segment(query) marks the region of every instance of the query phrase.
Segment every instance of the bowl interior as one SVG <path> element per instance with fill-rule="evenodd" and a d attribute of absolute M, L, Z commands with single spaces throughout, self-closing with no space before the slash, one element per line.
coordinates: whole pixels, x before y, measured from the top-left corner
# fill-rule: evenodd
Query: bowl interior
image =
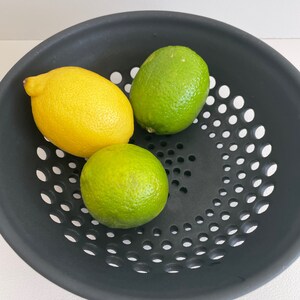
<path fill-rule="evenodd" d="M 224 24 L 205 18 L 169 12 L 140 12 L 121 14 L 92 20 L 69 29 L 47 40 L 24 57 L 3 80 L 0 91 L 0 158 L 1 231 L 12 246 L 28 263 L 52 281 L 78 294 L 91 299 L 178 298 L 198 298 L 233 297 L 246 292 L 268 280 L 294 259 L 299 248 L 299 210 L 298 191 L 300 142 L 296 137 L 299 126 L 299 73 L 277 53 L 259 41 L 243 32 Z M 173 136 L 160 136 L 149 134 L 137 125 L 131 142 L 150 150 L 161 160 L 169 176 L 170 194 L 166 208 L 157 218 L 141 227 L 128 230 L 114 230 L 104 227 L 91 217 L 82 202 L 79 185 L 79 176 L 85 161 L 65 153 L 46 140 L 38 131 L 33 121 L 29 99 L 25 94 L 22 84 L 23 79 L 61 66 L 72 65 L 84 67 L 111 79 L 128 95 L 132 81 L 140 65 L 151 52 L 165 45 L 184 45 L 193 49 L 206 60 L 211 73 L 210 93 L 203 110 L 187 130 Z"/>

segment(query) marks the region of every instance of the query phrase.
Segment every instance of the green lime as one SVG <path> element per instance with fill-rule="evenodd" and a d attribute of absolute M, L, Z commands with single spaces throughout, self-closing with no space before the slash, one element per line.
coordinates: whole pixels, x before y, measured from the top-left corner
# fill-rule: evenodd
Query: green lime
<path fill-rule="evenodd" d="M 82 196 L 85 204 L 91 215 L 102 224 L 112 228 L 129 228 L 139 226 L 148 222 L 157 216 L 163 209 L 166 203 L 168 195 L 168 179 L 165 171 L 159 160 L 149 151 L 138 146 L 130 144 L 119 144 L 106 147 L 100 150 L 91 156 L 86 163 L 81 174 L 80 183 Z"/>
<path fill-rule="evenodd" d="M 182 46 L 169 46 L 158 49 L 150 55 L 142 65 L 133 81 L 130 94 L 130 101 L 132 105 L 137 122 L 149 132 L 154 132 L 158 134 L 173 134 L 181 131 L 190 126 L 201 110 L 207 97 L 209 89 L 209 72 L 206 62 L 195 52 L 189 48 Z"/>

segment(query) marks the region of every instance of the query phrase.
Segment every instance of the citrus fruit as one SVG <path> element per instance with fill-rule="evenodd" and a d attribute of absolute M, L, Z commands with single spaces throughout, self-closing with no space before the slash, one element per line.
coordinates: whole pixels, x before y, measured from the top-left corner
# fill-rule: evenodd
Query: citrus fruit
<path fill-rule="evenodd" d="M 204 104 L 208 94 L 209 88 L 209 72 L 206 62 L 195 52 L 189 48 L 182 46 L 166 46 L 155 51 L 145 60 L 133 81 L 130 93 L 130 101 L 132 105 L 137 122 L 149 132 L 154 132 L 158 134 L 173 134 L 181 131 L 188 127 L 194 120 L 199 113 Z"/>
<path fill-rule="evenodd" d="M 59 148 L 79 157 L 88 157 L 101 148 L 112 144 L 127 143 L 133 132 L 134 127 L 133 122 L 133 112 L 129 101 L 125 95 L 118 87 L 108 80 L 98 74 L 83 68 L 82 67 L 63 67 L 52 70 L 46 73 L 24 79 L 24 87 L 27 93 L 31 98 L 32 113 L 37 126 L 44 136 Z"/>
<path fill-rule="evenodd" d="M 101 223 L 112 228 L 130 228 L 142 225 L 148 222 L 157 216 L 163 209 L 166 203 L 168 195 L 168 178 L 162 165 L 158 159 L 149 151 L 138 146 L 130 144 L 119 144 L 110 146 L 103 148 L 90 157 L 84 166 L 80 179 L 81 191 L 84 203 L 92 216 Z"/>

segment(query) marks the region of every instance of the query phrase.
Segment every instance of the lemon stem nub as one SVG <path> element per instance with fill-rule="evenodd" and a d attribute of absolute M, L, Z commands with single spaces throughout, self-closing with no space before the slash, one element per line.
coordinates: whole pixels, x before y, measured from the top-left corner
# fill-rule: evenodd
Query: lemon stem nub
<path fill-rule="evenodd" d="M 22 81 L 26 92 L 29 96 L 36 96 L 42 93 L 45 87 L 47 81 L 45 77 L 47 75 L 45 74 L 40 74 L 42 75 L 28 77 Z"/>

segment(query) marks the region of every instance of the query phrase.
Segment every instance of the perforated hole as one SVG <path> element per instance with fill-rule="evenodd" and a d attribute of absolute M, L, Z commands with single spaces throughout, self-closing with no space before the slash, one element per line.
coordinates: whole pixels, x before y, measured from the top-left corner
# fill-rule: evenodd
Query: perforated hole
<path fill-rule="evenodd" d="M 221 213 L 221 219 L 224 221 L 226 221 L 230 219 L 230 215 L 229 212 L 224 211 L 224 212 Z"/>
<path fill-rule="evenodd" d="M 248 122 L 248 123 L 253 121 L 255 116 L 255 114 L 254 110 L 250 108 L 251 109 L 248 109 L 244 112 L 243 117 L 246 122 Z"/>
<path fill-rule="evenodd" d="M 247 130 L 248 129 L 244 128 L 240 130 L 239 129 L 238 136 L 241 138 L 245 138 L 247 135 Z"/>
<path fill-rule="evenodd" d="M 135 262 L 139 260 L 139 256 L 136 252 L 130 251 L 132 252 L 128 252 L 126 255 L 127 259 L 130 261 Z"/>
<path fill-rule="evenodd" d="M 70 222 L 76 227 L 81 227 L 82 225 L 82 221 L 78 219 L 77 220 L 75 219 Z"/>
<path fill-rule="evenodd" d="M 39 180 L 43 182 L 45 182 L 49 179 L 48 178 L 45 172 L 41 170 L 36 170 L 36 175 Z"/>
<path fill-rule="evenodd" d="M 193 244 L 191 239 L 187 238 L 186 238 L 182 240 L 182 243 L 183 247 L 187 248 L 192 246 L 192 244 Z"/>
<path fill-rule="evenodd" d="M 255 145 L 252 143 L 253 144 L 248 144 L 246 147 L 246 152 L 248 153 L 252 153 L 255 149 Z"/>
<path fill-rule="evenodd" d="M 96 235 L 92 233 L 89 233 L 85 236 L 89 239 L 92 240 L 96 240 Z"/>
<path fill-rule="evenodd" d="M 237 233 L 238 231 L 238 230 L 237 226 L 233 225 L 231 226 L 229 226 L 227 230 L 227 234 L 229 235 L 233 235 Z"/>
<path fill-rule="evenodd" d="M 72 169 L 75 169 L 77 166 L 75 162 L 69 162 L 68 166 Z"/>
<path fill-rule="evenodd" d="M 198 268 L 202 267 L 203 263 L 203 261 L 197 258 L 192 258 L 188 260 L 187 261 L 186 266 L 190 269 L 200 269 Z"/>
<path fill-rule="evenodd" d="M 237 119 L 238 120 L 236 115 L 231 115 L 228 120 L 229 124 L 231 125 L 235 125 L 237 123 Z"/>
<path fill-rule="evenodd" d="M 191 175 L 191 171 L 190 170 L 186 170 L 185 172 L 184 170 L 184 174 L 186 177 L 190 177 Z"/>
<path fill-rule="evenodd" d="M 65 153 L 61 150 L 60 149 L 56 149 L 55 154 L 56 152 L 57 157 L 62 158 L 64 158 L 65 157 Z"/>
<path fill-rule="evenodd" d="M 223 169 L 224 169 L 225 172 L 229 172 L 231 169 L 230 165 L 224 165 Z"/>
<path fill-rule="evenodd" d="M 262 188 L 261 192 L 262 196 L 267 197 L 270 195 L 271 195 L 274 190 L 274 185 L 272 184 L 265 184 Z"/>
<path fill-rule="evenodd" d="M 158 228 L 154 228 L 153 231 L 153 236 L 159 237 L 161 234 L 161 230 Z"/>
<path fill-rule="evenodd" d="M 239 96 L 235 97 L 233 101 L 233 105 L 235 109 L 239 109 L 243 108 L 245 102 L 243 97 L 242 96 Z"/>
<path fill-rule="evenodd" d="M 272 147 L 271 144 L 268 144 L 264 145 L 261 149 L 261 153 L 262 157 L 266 158 L 267 157 L 269 156 L 272 151 Z"/>
<path fill-rule="evenodd" d="M 216 232 L 220 229 L 218 224 L 214 223 L 210 224 L 209 228 L 211 232 Z"/>
<path fill-rule="evenodd" d="M 254 161 L 252 163 L 251 161 L 250 167 L 252 171 L 253 169 L 253 171 L 258 169 L 260 165 L 259 161 Z"/>
<path fill-rule="evenodd" d="M 276 173 L 277 169 L 277 167 L 278 167 L 276 163 L 272 163 L 268 165 L 267 165 L 265 169 L 265 175 L 269 177 L 274 175 Z"/>
<path fill-rule="evenodd" d="M 76 183 L 77 181 L 77 177 L 73 176 L 70 176 L 69 179 L 68 179 L 70 183 Z"/>
<path fill-rule="evenodd" d="M 225 138 L 229 138 L 230 136 L 230 131 L 226 130 L 224 132 L 223 130 L 222 137 Z"/>
<path fill-rule="evenodd" d="M 225 251 L 222 249 L 214 249 L 216 250 L 212 250 L 209 254 L 210 259 L 215 260 L 215 261 L 218 260 L 222 259 L 225 255 Z"/>
<path fill-rule="evenodd" d="M 46 192 L 41 192 L 40 194 L 43 201 L 48 204 L 52 204 L 53 202 L 53 196 L 50 195 L 45 193 Z"/>
<path fill-rule="evenodd" d="M 242 185 L 236 185 L 234 188 L 235 192 L 238 193 L 238 194 L 243 192 L 244 188 Z"/>
<path fill-rule="evenodd" d="M 243 221 L 247 220 L 250 216 L 250 213 L 246 211 L 242 212 L 240 214 L 240 220 Z"/>
<path fill-rule="evenodd" d="M 57 166 L 53 166 L 52 169 L 53 173 L 57 175 L 61 175 L 62 173 L 62 169 L 61 168 Z"/>
<path fill-rule="evenodd" d="M 112 238 L 116 237 L 115 236 L 115 234 L 113 232 L 109 231 L 107 232 L 106 233 L 107 237 Z"/>
<path fill-rule="evenodd" d="M 221 104 L 220 106 L 219 104 L 218 111 L 220 114 L 224 114 L 227 110 L 227 106 L 225 104 Z"/>
<path fill-rule="evenodd" d="M 197 216 L 195 219 L 196 223 L 199 224 L 203 224 L 204 220 L 201 216 Z"/>
<path fill-rule="evenodd" d="M 255 212 L 258 214 L 262 214 L 266 212 L 269 207 L 269 203 L 266 201 L 261 201 L 257 203 L 256 204 L 254 207 Z"/>
<path fill-rule="evenodd" d="M 106 261 L 107 264 L 112 267 L 117 268 L 121 267 L 123 263 L 123 261 L 120 257 L 116 256 L 107 256 L 105 261 Z"/>
<path fill-rule="evenodd" d="M 218 92 L 220 97 L 225 98 L 229 97 L 230 93 L 230 90 L 228 86 L 224 85 L 220 87 Z"/>
<path fill-rule="evenodd" d="M 262 125 L 258 126 L 254 131 L 254 135 L 256 139 L 261 139 L 265 134 L 265 127 Z"/>
<path fill-rule="evenodd" d="M 53 222 L 54 220 L 54 222 L 59 224 L 62 223 L 62 221 L 60 217 L 60 216 L 57 215 L 53 213 L 49 214 L 49 215 Z"/>
<path fill-rule="evenodd" d="M 238 165 L 240 165 L 244 164 L 245 160 L 246 159 L 242 157 L 238 157 L 240 158 L 237 158 L 236 163 Z"/>
<path fill-rule="evenodd" d="M 164 262 L 163 261 L 163 256 L 159 254 L 154 254 L 152 257 L 152 262 L 156 263 L 157 264 Z"/>
<path fill-rule="evenodd" d="M 223 154 L 222 157 L 223 160 L 228 160 L 229 159 L 229 155 L 227 154 Z"/>
<path fill-rule="evenodd" d="M 171 249 L 172 249 L 172 246 L 171 242 L 167 241 L 163 241 L 161 247 L 162 245 L 162 249 L 167 251 Z"/>
<path fill-rule="evenodd" d="M 257 188 L 258 187 L 261 185 L 262 181 L 262 179 L 260 178 L 255 178 L 252 182 L 253 187 Z"/>
<path fill-rule="evenodd" d="M 206 112 L 203 112 L 203 118 L 208 119 L 211 115 L 212 114 L 208 111 L 204 111 Z"/>
<path fill-rule="evenodd" d="M 71 208 L 69 204 L 61 204 L 60 206 L 63 211 L 67 211 L 66 212 L 71 210 Z"/>
<path fill-rule="evenodd" d="M 124 245 L 130 245 L 132 242 L 130 237 L 128 236 L 123 236 L 122 241 Z"/>
<path fill-rule="evenodd" d="M 175 259 L 178 261 L 183 261 L 187 259 L 187 254 L 183 252 L 179 252 L 175 253 Z"/>
<path fill-rule="evenodd" d="M 130 93 L 131 88 L 131 84 L 127 83 L 126 85 L 125 83 L 124 90 L 128 93 Z"/>
<path fill-rule="evenodd" d="M 218 199 L 214 199 L 213 201 L 213 205 L 216 207 L 221 206 L 222 202 Z"/>
<path fill-rule="evenodd" d="M 229 202 L 228 201 L 230 207 L 234 208 L 238 206 L 239 204 L 238 200 L 233 198 L 234 199 L 230 199 Z"/>
<path fill-rule="evenodd" d="M 217 121 L 216 119 L 213 123 L 213 126 L 218 127 L 220 127 L 221 123 L 221 121 L 217 119 Z"/>
<path fill-rule="evenodd" d="M 216 81 L 214 77 L 210 76 L 210 89 L 213 89 L 216 85 Z"/>
<path fill-rule="evenodd" d="M 139 70 L 139 67 L 133 67 L 130 72 L 130 75 L 132 79 L 134 79 Z"/>
<path fill-rule="evenodd" d="M 182 268 L 180 265 L 172 263 L 173 264 L 167 264 L 165 267 L 165 271 L 170 274 L 174 274 L 179 273 Z"/>
<path fill-rule="evenodd" d="M 254 221 L 247 221 L 247 222 L 243 224 L 242 229 L 244 233 L 249 234 L 253 233 L 257 228 L 258 227 L 258 223 Z"/>
<path fill-rule="evenodd" d="M 198 238 L 200 242 L 204 242 L 203 243 L 207 242 L 209 238 L 207 234 L 203 233 L 199 234 Z"/>
<path fill-rule="evenodd" d="M 75 233 L 71 231 L 67 231 L 64 235 L 67 240 L 73 243 L 79 242 L 78 241 L 78 235 Z"/>
<path fill-rule="evenodd" d="M 242 171 L 238 172 L 237 175 L 238 179 L 242 180 L 246 178 L 246 173 Z"/>
<path fill-rule="evenodd" d="M 246 201 L 248 204 L 253 203 L 256 199 L 256 195 L 252 194 L 249 194 L 248 196 L 247 194 Z"/>
<path fill-rule="evenodd" d="M 229 242 L 230 246 L 234 247 L 238 247 L 242 245 L 244 243 L 246 239 L 245 237 L 241 235 L 236 235 L 238 236 L 231 237 L 229 240 Z"/>
<path fill-rule="evenodd" d="M 178 232 L 178 227 L 174 225 L 170 227 L 170 230 L 171 234 L 176 235 Z"/>
<path fill-rule="evenodd" d="M 224 189 L 220 189 L 219 191 L 219 195 L 223 197 L 227 195 L 227 191 Z"/>
<path fill-rule="evenodd" d="M 114 71 L 116 72 L 114 72 L 110 75 L 110 79 L 114 84 L 118 84 L 121 83 L 122 79 L 122 76 L 120 72 Z"/>
<path fill-rule="evenodd" d="M 223 179 L 222 179 L 224 184 L 229 184 L 230 182 L 230 178 L 228 177 L 223 177 Z"/>
<path fill-rule="evenodd" d="M 81 210 L 82 213 L 87 214 L 89 213 L 88 209 L 86 207 L 82 207 Z"/>
<path fill-rule="evenodd" d="M 144 242 L 143 243 L 143 249 L 147 251 L 148 251 L 152 250 L 153 246 L 151 242 L 150 241 L 146 241 Z"/>
<path fill-rule="evenodd" d="M 107 248 L 106 249 L 108 253 L 113 254 L 117 254 L 117 250 L 115 246 L 116 245 L 107 245 Z"/>
<path fill-rule="evenodd" d="M 207 209 L 206 212 L 207 217 L 213 217 L 214 213 L 215 212 L 211 209 Z"/>
<path fill-rule="evenodd" d="M 206 104 L 210 106 L 214 104 L 215 102 L 215 98 L 213 96 L 209 95 L 206 100 Z"/>
<path fill-rule="evenodd" d="M 222 149 L 224 145 L 222 144 L 224 143 L 220 143 L 220 142 L 216 144 L 217 149 Z"/>
<path fill-rule="evenodd" d="M 238 149 L 238 145 L 236 144 L 231 144 L 229 148 L 229 150 L 233 152 L 237 150 Z"/>
<path fill-rule="evenodd" d="M 73 198 L 79 200 L 77 199 L 81 199 L 81 194 L 78 192 L 74 192 L 73 194 Z"/>
<path fill-rule="evenodd" d="M 200 256 L 204 255 L 207 251 L 208 250 L 204 247 L 197 247 L 194 251 L 195 255 Z"/>
<path fill-rule="evenodd" d="M 184 230 L 187 231 L 191 231 L 192 229 L 192 225 L 188 223 L 185 223 L 183 226 Z"/>
<path fill-rule="evenodd" d="M 54 190 L 58 193 L 62 193 L 63 191 L 63 187 L 60 185 L 56 184 L 55 186 L 54 184 Z"/>
<path fill-rule="evenodd" d="M 37 153 L 38 157 L 42 160 L 44 160 L 48 159 L 49 155 L 49 150 L 47 148 L 43 147 L 38 147 L 37 149 Z"/>

